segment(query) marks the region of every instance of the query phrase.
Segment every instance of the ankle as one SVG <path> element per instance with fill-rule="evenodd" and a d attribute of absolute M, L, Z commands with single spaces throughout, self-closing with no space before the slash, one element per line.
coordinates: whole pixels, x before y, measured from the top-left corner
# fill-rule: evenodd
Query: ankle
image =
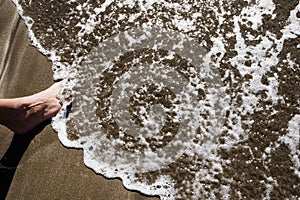
<path fill-rule="evenodd" d="M 1 112 L 0 120 L 0 124 L 2 124 L 6 126 L 9 124 L 15 123 L 16 122 L 25 118 L 26 114 L 25 110 L 21 108 L 23 107 L 21 106 L 25 106 L 25 102 L 23 103 L 19 102 L 19 100 L 15 99 L 1 99 L 0 106 L 0 114 Z"/>

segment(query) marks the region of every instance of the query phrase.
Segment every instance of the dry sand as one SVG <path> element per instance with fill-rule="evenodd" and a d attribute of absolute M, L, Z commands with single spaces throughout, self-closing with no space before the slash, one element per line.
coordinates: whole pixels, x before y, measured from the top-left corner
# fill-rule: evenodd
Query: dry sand
<path fill-rule="evenodd" d="M 12 165 L 17 165 L 16 170 L 12 169 L 1 169 L 1 193 L 4 185 L 9 185 L 9 177 L 13 177 L 6 199 L 72 199 L 102 199 L 109 200 L 128 199 L 132 200 L 137 199 L 156 199 L 143 196 L 135 192 L 127 191 L 123 186 L 121 180 L 108 180 L 96 174 L 91 170 L 84 166 L 82 161 L 83 157 L 81 150 L 69 149 L 65 148 L 59 141 L 57 135 L 48 123 L 32 140 L 30 136 L 15 137 L 13 133 L 4 127 L 0 125 L 0 154 L 2 161 Z M 0 97 L 3 98 L 17 97 L 32 94 L 46 88 L 52 84 L 52 78 L 51 63 L 30 44 L 28 37 L 27 30 L 24 23 L 18 14 L 14 5 L 10 0 L 1 0 L 0 5 Z M 18 155 L 21 159 L 18 165 Z M 18 146 L 25 143 L 24 147 Z M 29 144 L 28 148 L 25 144 Z"/>

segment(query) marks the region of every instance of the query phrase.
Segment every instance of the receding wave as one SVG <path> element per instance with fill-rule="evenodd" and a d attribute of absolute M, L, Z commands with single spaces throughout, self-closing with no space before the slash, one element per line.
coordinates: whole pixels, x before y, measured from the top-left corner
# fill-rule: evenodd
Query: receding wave
<path fill-rule="evenodd" d="M 101 175 L 121 178 L 126 188 L 139 191 L 149 195 L 159 195 L 161 199 L 271 199 L 278 198 L 295 199 L 300 197 L 299 130 L 300 123 L 299 100 L 299 64 L 300 4 L 297 0 L 288 3 L 270 0 L 252 1 L 188 1 L 182 0 L 164 1 L 160 0 L 148 1 L 102 1 L 76 0 L 64 1 L 28 0 L 13 0 L 25 21 L 33 44 L 53 62 L 54 79 L 65 78 L 61 95 L 64 100 L 64 107 L 52 124 L 64 146 L 84 149 L 84 163 Z"/>

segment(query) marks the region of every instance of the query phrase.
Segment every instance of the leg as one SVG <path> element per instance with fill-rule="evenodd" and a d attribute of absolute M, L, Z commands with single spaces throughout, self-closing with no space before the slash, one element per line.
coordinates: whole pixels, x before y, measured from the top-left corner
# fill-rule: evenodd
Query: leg
<path fill-rule="evenodd" d="M 0 99 L 0 124 L 4 125 L 16 133 L 25 133 L 29 131 L 42 122 L 48 119 L 54 117 L 58 113 L 61 108 L 60 101 L 55 97 L 59 92 L 61 86 L 61 82 L 53 84 L 51 87 L 43 91 L 33 95 L 19 98 L 9 99 Z"/>

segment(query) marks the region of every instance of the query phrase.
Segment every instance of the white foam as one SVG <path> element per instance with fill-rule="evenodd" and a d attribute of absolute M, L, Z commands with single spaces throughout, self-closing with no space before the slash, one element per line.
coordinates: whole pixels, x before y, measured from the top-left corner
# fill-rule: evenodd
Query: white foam
<path fill-rule="evenodd" d="M 291 38 L 295 38 L 300 35 L 299 20 L 296 13 L 300 11 L 300 4 L 290 12 L 289 22 L 281 31 L 284 35 L 278 39 L 274 34 L 267 31 L 265 36 L 257 38 L 249 32 L 244 39 L 240 25 L 251 21 L 251 28 L 255 31 L 261 27 L 264 14 L 270 14 L 273 20 L 276 16 L 273 12 L 276 5 L 270 0 L 260 0 L 252 5 L 244 8 L 239 16 L 234 16 L 234 29 L 232 33 L 228 33 L 225 37 L 221 34 L 220 25 L 225 22 L 225 15 L 229 14 L 223 8 L 225 1 L 219 1 L 221 9 L 215 9 L 212 2 L 201 2 L 212 9 L 220 24 L 214 36 L 210 38 L 212 42 L 212 49 L 204 55 L 203 60 L 192 63 L 197 66 L 200 62 L 204 62 L 202 68 L 191 69 L 190 73 L 199 73 L 201 77 L 191 78 L 180 98 L 184 104 L 176 108 L 179 118 L 190 119 L 185 125 L 191 127 L 186 134 L 188 139 L 195 138 L 204 141 L 201 145 L 188 141 L 182 141 L 177 137 L 174 145 L 180 145 L 183 150 L 176 153 L 186 152 L 190 156 L 198 156 L 206 159 L 203 164 L 210 164 L 211 168 L 202 168 L 196 172 L 194 180 L 185 184 L 193 193 L 190 199 L 198 199 L 202 194 L 214 199 L 216 191 L 207 191 L 203 182 L 219 183 L 215 176 L 223 173 L 223 166 L 229 164 L 218 155 L 218 149 L 223 148 L 229 149 L 233 146 L 247 139 L 247 131 L 243 129 L 243 124 L 252 125 L 253 120 L 246 120 L 242 117 L 259 110 L 258 104 L 260 99 L 256 95 L 257 91 L 267 90 L 267 100 L 271 100 L 274 105 L 283 98 L 277 94 L 279 84 L 277 75 L 268 78 L 269 85 L 264 85 L 261 80 L 278 62 L 278 56 L 283 48 L 284 40 Z M 53 62 L 54 79 L 69 77 L 71 73 L 75 73 L 75 78 L 64 83 L 63 88 L 73 90 L 75 96 L 80 95 L 81 102 L 72 102 L 81 108 L 69 116 L 83 116 L 77 119 L 78 126 L 83 128 L 78 130 L 80 138 L 76 140 L 68 140 L 66 120 L 68 102 L 64 103 L 62 111 L 53 120 L 53 128 L 57 130 L 60 141 L 67 147 L 83 148 L 85 164 L 97 172 L 107 177 L 120 177 L 128 189 L 137 190 L 150 195 L 157 195 L 166 200 L 177 199 L 181 197 L 175 186 L 175 181 L 169 175 L 160 175 L 152 184 L 148 184 L 135 178 L 136 170 L 142 167 L 130 162 L 130 158 L 135 156 L 128 153 L 123 154 L 117 145 L 125 145 L 129 147 L 133 143 L 126 143 L 121 139 L 109 140 L 102 134 L 95 134 L 95 128 L 98 132 L 101 128 L 98 123 L 99 119 L 88 114 L 89 110 L 93 111 L 98 108 L 94 104 L 98 78 L 102 75 L 103 71 L 112 69 L 113 62 L 122 52 L 109 58 L 103 53 L 104 59 L 99 63 L 103 66 L 102 70 L 94 66 L 79 73 L 74 69 L 80 61 L 89 58 L 75 55 L 75 61 L 68 66 L 64 63 L 60 62 L 61 58 L 58 49 L 45 49 L 31 28 L 35 22 L 29 16 L 25 16 L 18 0 L 12 0 L 16 5 L 28 28 L 29 36 L 33 45 Z M 176 11 L 175 16 L 169 16 L 172 24 L 180 33 L 175 33 L 179 36 L 168 50 L 172 50 L 166 58 L 172 60 L 175 54 L 183 55 L 184 40 L 192 41 L 185 33 L 192 35 L 202 34 L 196 28 L 197 18 L 203 16 L 201 12 L 191 14 L 191 18 L 184 18 L 178 13 L 192 11 L 192 3 L 179 4 L 160 0 L 138 1 L 141 11 L 129 16 L 129 22 L 133 22 L 144 13 L 150 12 L 156 4 Z M 237 82 L 232 71 L 227 70 L 223 77 L 214 74 L 213 68 L 218 69 L 226 52 L 227 37 L 235 36 L 237 41 L 235 48 L 237 55 L 230 60 L 232 67 L 238 70 L 242 77 L 249 75 L 253 77 L 247 82 L 243 83 L 241 89 L 242 101 L 241 105 L 235 104 L 235 95 L 224 93 L 229 86 L 223 85 L 221 80 L 231 77 L 232 82 Z M 288 134 L 279 139 L 289 147 L 291 160 L 294 164 L 295 174 L 300 177 L 299 144 L 299 126 L 300 116 L 296 115 L 288 122 Z M 84 43 L 83 37 L 94 32 L 95 28 L 101 26 L 101 21 L 97 19 L 114 1 L 106 0 L 103 4 L 93 9 L 93 13 L 88 12 L 89 16 L 85 21 L 80 21 L 76 26 L 80 28 L 75 39 Z M 122 97 L 126 94 L 125 89 L 133 88 L 137 85 L 129 82 L 135 77 L 133 69 L 117 79 L 122 81 L 119 86 L 120 90 L 118 104 L 122 104 Z M 132 34 L 124 34 L 130 48 L 143 48 L 143 41 L 153 34 L 150 30 L 136 39 Z M 172 158 L 166 158 L 160 159 L 156 153 L 148 150 L 144 162 L 157 160 L 148 166 L 154 170 L 162 164 L 173 162 Z M 150 65 L 153 74 L 141 77 L 141 83 L 155 77 L 155 72 L 166 80 L 167 74 Z M 194 104 L 194 94 L 198 88 L 205 88 L 207 93 L 205 99 Z M 161 126 L 155 126 L 155 117 L 148 116 L 146 109 L 142 108 L 139 112 L 145 115 L 143 124 L 151 124 L 157 129 Z M 230 199 L 230 192 L 233 188 L 229 184 L 220 186 L 220 191 L 224 199 Z M 276 181 L 271 177 L 266 187 L 265 199 L 269 199 Z M 155 25 L 160 27 L 161 21 L 150 21 L 141 25 L 141 30 L 147 30 Z M 78 15 L 92 8 L 90 4 L 86 2 L 76 7 Z M 75 90 L 87 81 L 90 83 L 90 88 L 85 89 L 85 96 Z M 126 6 L 133 7 L 136 2 L 131 0 L 116 3 L 119 8 Z M 210 78 L 220 79 L 219 88 L 210 87 Z M 262 160 L 268 156 L 275 147 L 271 145 L 265 149 Z M 220 145 L 217 138 L 226 131 L 225 144 Z M 103 52 L 110 48 L 108 43 L 103 42 L 99 44 Z M 247 45 L 245 40 L 257 40 L 261 41 L 256 45 Z M 246 56 L 251 53 L 249 59 L 252 63 L 251 67 L 245 65 Z M 297 65 L 287 57 L 289 67 L 296 69 Z M 153 44 L 153 49 L 161 49 L 164 42 Z M 228 112 L 227 125 L 223 127 L 224 119 L 221 118 Z M 110 110 L 107 119 L 111 118 L 117 112 L 116 108 L 114 111 Z M 199 43 L 189 47 L 191 51 L 200 52 L 196 47 Z M 208 113 L 208 119 L 200 118 L 200 113 Z M 199 125 L 202 131 L 201 135 L 194 135 Z M 111 42 L 118 43 L 123 42 L 115 36 Z M 145 138 L 141 136 L 140 143 L 147 145 Z M 185 53 L 187 59 L 195 52 Z M 125 14 L 119 16 L 119 20 L 125 19 Z M 131 62 L 137 64 L 141 61 L 137 59 Z M 210 58 L 217 55 L 217 59 L 214 61 Z M 170 38 L 175 37 L 170 30 Z M 193 88 L 190 83 L 197 85 Z M 179 77 L 177 81 L 183 83 Z M 206 44 L 205 40 L 200 44 Z M 138 70 L 146 70 L 146 67 Z M 183 88 L 180 84 L 177 88 Z M 233 180 L 227 180 L 228 184 Z M 99 41 L 104 38 L 98 37 Z M 203 26 L 206 30 L 210 28 Z M 220 105 L 221 109 L 215 106 Z"/>
<path fill-rule="evenodd" d="M 295 173 L 300 179 L 300 152 L 299 148 L 300 142 L 300 115 L 296 115 L 289 121 L 288 126 L 288 133 L 287 135 L 280 138 L 280 140 L 284 142 L 290 149 L 290 155 L 291 159 L 294 164 L 294 169 Z"/>

